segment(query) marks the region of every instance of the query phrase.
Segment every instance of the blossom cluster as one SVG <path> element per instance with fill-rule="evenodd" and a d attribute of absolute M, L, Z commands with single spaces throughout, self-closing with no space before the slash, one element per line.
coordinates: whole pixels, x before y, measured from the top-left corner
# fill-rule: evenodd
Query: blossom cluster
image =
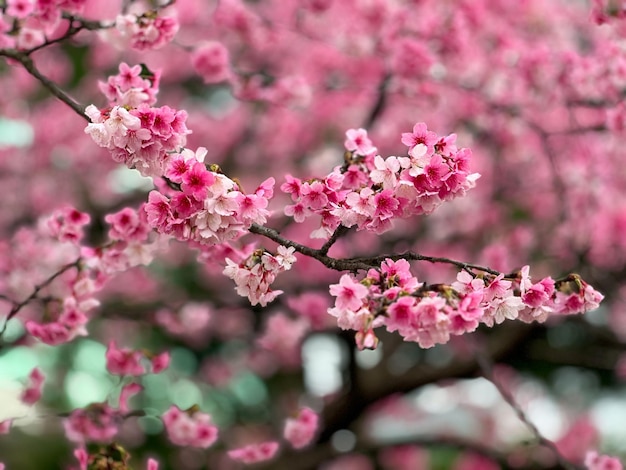
<path fill-rule="evenodd" d="M 406 218 L 416 215 L 432 213 L 441 203 L 463 195 L 474 186 L 479 174 L 470 172 L 469 165 L 471 150 L 463 148 L 457 150 L 455 134 L 440 138 L 423 123 L 416 123 L 412 132 L 402 134 L 402 143 L 408 146 L 408 156 L 384 158 L 376 154 L 376 150 L 364 129 L 351 129 L 346 132 L 346 165 L 336 168 L 324 178 L 303 181 L 288 174 L 280 190 L 291 195 L 295 204 L 285 207 L 285 214 L 293 217 L 297 223 L 314 214 L 321 216 L 321 227 L 311 235 L 315 238 L 329 238 L 339 225 L 382 233 L 393 228 L 393 218 Z"/>
<path fill-rule="evenodd" d="M 123 37 L 128 40 L 131 48 L 142 51 L 158 49 L 172 41 L 179 29 L 179 24 L 175 17 L 165 15 L 160 12 L 154 10 L 150 10 L 141 14 L 131 14 L 119 15 L 116 19 L 116 27 Z"/>
<path fill-rule="evenodd" d="M 98 85 L 101 92 L 105 95 L 109 102 L 109 106 L 122 106 L 133 108 L 143 104 L 153 105 L 156 101 L 156 95 L 159 89 L 160 72 L 152 72 L 139 65 L 130 66 L 123 61 L 118 68 L 120 73 L 108 77 L 107 82 L 99 81 Z"/>
<path fill-rule="evenodd" d="M 169 352 L 165 352 L 157 355 L 153 355 L 142 351 L 133 350 L 128 348 L 118 348 L 114 340 L 110 340 L 105 356 L 106 358 L 106 367 L 110 374 L 125 376 L 125 375 L 136 376 L 145 374 L 149 371 L 153 373 L 160 373 L 169 366 L 170 358 Z M 149 362 L 149 370 L 146 366 L 144 362 Z"/>
<path fill-rule="evenodd" d="M 55 345 L 68 342 L 78 336 L 85 336 L 89 312 L 99 305 L 99 301 L 93 296 L 100 287 L 92 278 L 88 269 L 83 269 L 78 261 L 80 253 L 80 244 L 84 235 L 83 230 L 90 219 L 88 215 L 70 207 L 65 207 L 44 218 L 38 229 L 29 235 L 28 242 L 39 245 L 39 249 L 55 249 L 58 255 L 50 261 L 50 270 L 60 270 L 64 264 L 68 267 L 75 264 L 75 272 L 64 275 L 50 290 L 51 295 L 46 303 L 46 317 L 43 322 L 35 319 L 26 319 L 23 324 L 29 334 L 47 344 Z M 22 261 L 20 273 L 25 277 L 29 275 L 31 269 L 38 268 Z M 26 238 L 21 236 L 20 241 L 25 242 Z"/>
<path fill-rule="evenodd" d="M 587 454 L 584 462 L 587 470 L 621 470 L 624 468 L 618 458 L 605 455 L 601 455 L 594 451 L 589 451 Z"/>
<path fill-rule="evenodd" d="M 246 464 L 250 464 L 269 460 L 275 456 L 280 446 L 278 442 L 274 441 L 267 441 L 256 444 L 252 444 L 239 448 L 228 451 L 228 456 L 232 459 Z"/>
<path fill-rule="evenodd" d="M 232 73 L 230 69 L 229 56 L 228 49 L 221 43 L 217 41 L 209 41 L 200 45 L 193 52 L 191 59 L 194 69 L 202 78 L 205 84 L 222 82 L 231 78 Z"/>
<path fill-rule="evenodd" d="M 268 178 L 252 193 L 243 193 L 236 182 L 222 173 L 214 166 L 208 169 L 204 163 L 205 149 L 200 147 L 196 152 L 186 149 L 169 157 L 164 176 L 181 190 L 164 187 L 161 191 L 152 191 L 145 207 L 150 225 L 160 233 L 170 235 L 181 241 L 189 241 L 204 245 L 216 244 L 235 239 L 243 235 L 253 223 L 264 224 L 270 214 L 267 208 L 269 200 L 273 195 L 274 178 Z"/>
<path fill-rule="evenodd" d="M 210 415 L 200 412 L 194 407 L 186 411 L 182 411 L 177 407 L 173 405 L 162 415 L 162 420 L 164 424 L 171 442 L 177 445 L 203 448 L 207 448 L 214 444 L 218 437 L 218 429 L 212 422 Z"/>
<path fill-rule="evenodd" d="M 549 315 L 567 315 L 596 309 L 604 297 L 574 273 L 557 282 L 549 277 L 533 283 L 529 275 L 529 269 L 526 265 L 515 277 L 505 278 L 504 274 L 494 275 L 485 273 L 480 276 L 461 271 L 452 285 L 427 285 L 418 281 L 411 273 L 408 261 L 386 259 L 378 269 L 371 269 L 360 282 L 348 274 L 342 275 L 339 284 L 330 285 L 330 292 L 335 298 L 335 306 L 329 309 L 329 313 L 337 318 L 339 328 L 357 330 L 357 342 L 360 348 L 376 348 L 377 342 L 373 329 L 382 326 L 391 332 L 397 331 L 406 341 L 413 341 L 425 348 L 448 342 L 451 335 L 461 335 L 475 330 L 481 322 L 489 326 L 501 323 L 506 319 L 518 319 L 525 322 L 544 322 Z"/>
<path fill-rule="evenodd" d="M 120 411 L 104 403 L 94 403 L 84 408 L 80 408 L 73 411 L 68 418 L 64 419 L 64 428 L 66 436 L 70 441 L 78 443 L 93 442 L 109 443 L 118 432 L 121 421 L 121 416 Z"/>
<path fill-rule="evenodd" d="M 267 209 L 269 199 L 273 196 L 274 178 L 268 178 L 252 193 L 244 193 L 237 182 L 222 173 L 216 165 L 207 166 L 204 161 L 207 150 L 201 146 L 195 152 L 185 147 L 186 135 L 190 133 L 185 124 L 187 113 L 164 106 L 158 108 L 152 107 L 158 88 L 158 73 L 152 73 L 137 65 L 130 68 L 127 64 L 121 64 L 117 75 L 109 77 L 106 84 L 101 84 L 101 89 L 108 99 L 111 107 L 102 111 L 90 104 L 85 111 L 91 122 L 85 130 L 98 145 L 111 151 L 114 160 L 136 169 L 144 176 L 167 178 L 169 185 L 149 194 L 149 200 L 145 207 L 149 225 L 160 233 L 170 235 L 180 240 L 202 244 L 214 244 L 238 238 L 254 223 L 265 224 L 270 213 Z"/>
<path fill-rule="evenodd" d="M 79 336 L 87 335 L 87 327 L 92 311 L 101 303 L 95 296 L 111 277 L 132 267 L 150 262 L 159 242 L 150 240 L 151 228 L 148 224 L 145 211 L 126 208 L 106 216 L 105 221 L 110 224 L 107 241 L 101 247 L 90 247 L 83 245 L 84 229 L 90 219 L 88 215 L 71 207 L 64 207 L 43 218 L 35 229 L 21 231 L 13 240 L 14 250 L 6 253 L 7 267 L 11 272 L 10 282 L 5 287 L 18 299 L 39 293 L 46 312 L 41 318 L 34 314 L 22 315 L 21 319 L 27 332 L 32 336 L 47 344 L 56 345 L 68 342 Z"/>
<path fill-rule="evenodd" d="M 288 418 L 285 422 L 283 434 L 285 439 L 290 442 L 295 449 L 299 449 L 308 445 L 312 440 L 317 430 L 319 418 L 315 412 L 309 408 L 301 408 L 296 418 Z"/>
<path fill-rule="evenodd" d="M 83 408 L 74 409 L 63 422 L 65 433 L 68 440 L 79 444 L 83 444 L 92 442 L 105 443 L 110 442 L 117 434 L 125 416 L 129 411 L 128 401 L 131 396 L 143 390 L 142 386 L 134 382 L 132 382 L 122 387 L 119 397 L 119 402 L 117 407 L 113 407 L 106 403 L 93 403 Z"/>
<path fill-rule="evenodd" d="M 186 126 L 187 113 L 165 106 L 157 108 L 150 106 L 147 102 L 143 102 L 130 110 L 123 106 L 114 106 L 110 109 L 100 110 L 93 105 L 89 105 L 85 112 L 91 121 L 84 131 L 90 135 L 96 144 L 110 151 L 114 160 L 125 164 L 130 168 L 135 168 L 144 176 L 161 177 L 165 172 L 165 167 L 171 153 L 185 145 L 186 135 L 190 133 Z M 145 100 L 149 101 L 150 97 L 146 94 Z M 135 94 L 136 99 L 140 98 Z"/>
<path fill-rule="evenodd" d="M 253 306 L 259 304 L 264 307 L 283 291 L 271 289 L 271 285 L 278 274 L 291 269 L 296 260 L 294 254 L 295 248 L 291 247 L 278 246 L 276 255 L 261 249 L 256 251 L 241 263 L 237 263 L 226 257 L 226 266 L 223 273 L 235 282 L 237 294 L 248 298 Z"/>
<path fill-rule="evenodd" d="M 52 34 L 61 22 L 63 13 L 78 14 L 83 10 L 86 0 L 54 0 L 46 1 L 24 0 L 7 0 L 0 15 L 0 48 L 15 48 L 21 50 L 27 50 L 41 45 L 46 42 L 46 37 Z"/>

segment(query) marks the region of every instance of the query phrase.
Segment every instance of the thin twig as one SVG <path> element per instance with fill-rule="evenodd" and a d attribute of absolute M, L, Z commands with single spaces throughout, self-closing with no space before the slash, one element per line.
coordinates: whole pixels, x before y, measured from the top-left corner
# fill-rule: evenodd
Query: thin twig
<path fill-rule="evenodd" d="M 529 419 L 525 412 L 517 402 L 513 396 L 499 381 L 495 379 L 493 372 L 493 364 L 481 348 L 477 348 L 476 358 L 485 379 L 489 380 L 496 388 L 505 401 L 509 404 L 516 414 L 519 420 L 527 426 L 539 444 L 551 450 L 557 458 L 559 465 L 568 470 L 581 470 L 581 468 L 568 460 L 562 455 L 554 442 L 544 437 L 533 422 Z"/>
<path fill-rule="evenodd" d="M 15 302 L 13 307 L 7 316 L 3 325 L 0 331 L 0 337 L 4 334 L 9 321 L 16 315 L 17 315 L 22 308 L 32 301 L 36 299 L 40 291 L 51 284 L 56 279 L 67 271 L 73 268 L 78 268 L 82 258 L 78 258 L 76 261 L 66 264 L 40 284 L 36 285 L 30 295 L 21 302 Z"/>
<path fill-rule="evenodd" d="M 34 47 L 20 52 L 26 55 L 30 55 L 38 50 L 48 47 L 48 46 L 62 42 L 74 36 L 83 30 L 96 31 L 104 29 L 109 29 L 115 26 L 114 22 L 108 24 L 84 19 L 64 13 L 63 18 L 69 20 L 68 30 L 62 35 L 53 39 L 46 40 L 45 42 Z"/>
<path fill-rule="evenodd" d="M 320 253 L 326 255 L 331 247 L 332 247 L 337 240 L 349 232 L 349 228 L 343 225 L 339 225 L 335 230 L 328 241 L 319 249 Z"/>
<path fill-rule="evenodd" d="M 32 59 L 25 53 L 11 49 L 0 50 L 0 56 L 4 56 L 15 60 L 21 63 L 28 72 L 39 81 L 52 94 L 66 104 L 80 116 L 89 122 L 89 118 L 84 113 L 85 107 L 81 105 L 72 98 L 65 92 L 54 82 L 40 72 L 35 65 Z"/>

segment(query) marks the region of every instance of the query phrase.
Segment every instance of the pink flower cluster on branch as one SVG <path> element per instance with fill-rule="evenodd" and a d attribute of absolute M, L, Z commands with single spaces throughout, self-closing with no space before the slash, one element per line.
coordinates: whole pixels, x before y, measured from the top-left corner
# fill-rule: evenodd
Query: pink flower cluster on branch
<path fill-rule="evenodd" d="M 173 155 L 166 168 L 166 177 L 173 183 L 180 186 L 180 190 L 165 187 L 160 191 L 152 191 L 145 209 L 148 215 L 148 222 L 159 233 L 170 235 L 181 241 L 194 242 L 201 245 L 211 245 L 233 240 L 245 234 L 252 224 L 265 224 L 270 213 L 267 208 L 269 200 L 273 195 L 274 178 L 268 178 L 253 193 L 247 194 L 243 193 L 236 182 L 220 172 L 218 167 L 212 167 L 214 171 L 207 169 L 203 162 L 206 149 L 200 148 L 195 154 L 186 148 L 179 154 Z"/>
<path fill-rule="evenodd" d="M 140 14 L 131 14 L 119 15 L 116 20 L 116 28 L 121 33 L 122 37 L 128 40 L 131 48 L 142 51 L 158 49 L 172 41 L 178 31 L 179 27 L 178 21 L 173 16 L 167 16 L 161 12 L 155 10 L 151 10 Z"/>
<path fill-rule="evenodd" d="M 601 455 L 595 451 L 591 451 L 587 453 L 585 460 L 585 466 L 587 470 L 623 470 L 623 467 L 621 463 L 618 458 L 605 455 Z"/>
<path fill-rule="evenodd" d="M 106 83 L 101 81 L 98 84 L 100 90 L 107 98 L 110 106 L 122 106 L 133 108 L 143 104 L 152 105 L 156 102 L 156 98 L 159 88 L 160 72 L 152 72 L 139 65 L 131 66 L 123 62 L 119 65 L 119 73 L 116 75 L 109 76 Z"/>
<path fill-rule="evenodd" d="M 121 388 L 118 406 L 114 407 L 106 403 L 93 403 L 83 408 L 75 409 L 63 422 L 65 433 L 68 440 L 80 444 L 95 442 L 96 443 L 109 443 L 116 436 L 124 419 L 133 414 L 129 409 L 128 401 L 131 396 L 136 394 L 144 389 L 139 383 L 132 382 Z"/>
<path fill-rule="evenodd" d="M 7 287 L 18 297 L 31 290 L 30 294 L 21 302 L 15 302 L 6 319 L 6 323 L 24 309 L 29 309 L 22 321 L 28 334 L 47 344 L 56 345 L 68 342 L 79 336 L 87 335 L 87 325 L 92 311 L 101 303 L 94 297 L 111 277 L 132 267 L 151 262 L 156 243 L 150 237 L 151 228 L 147 223 L 145 211 L 126 208 L 106 216 L 104 220 L 111 225 L 108 241 L 99 247 L 90 247 L 82 245 L 84 227 L 89 221 L 89 216 L 73 208 L 65 207 L 42 219 L 35 229 L 23 229 L 14 239 L 15 248 L 7 257 L 7 268 L 13 272 L 11 282 Z M 40 302 L 44 307 L 43 316 L 34 314 L 30 304 Z M 42 272 L 53 273 L 42 280 Z"/>
<path fill-rule="evenodd" d="M 474 187 L 479 174 L 470 172 L 469 165 L 471 154 L 470 149 L 459 149 L 455 146 L 456 134 L 440 137 L 428 130 L 424 123 L 417 123 L 412 132 L 402 134 L 402 142 L 408 146 L 408 156 L 384 158 L 378 155 L 364 129 L 346 131 L 346 165 L 337 167 L 325 178 L 303 181 L 288 174 L 280 190 L 291 195 L 295 204 L 285 207 L 285 214 L 300 222 L 313 215 L 321 215 L 321 227 L 312 233 L 311 237 L 328 239 L 339 226 L 350 227 L 356 226 L 358 230 L 368 230 L 380 234 L 393 228 L 393 219 L 401 219 L 433 212 L 442 203 L 464 195 L 470 189 Z"/>
<path fill-rule="evenodd" d="M 276 256 L 262 249 L 256 251 L 241 263 L 236 263 L 229 258 L 225 258 L 227 265 L 223 272 L 226 276 L 235 281 L 237 294 L 248 298 L 253 306 L 258 304 L 265 306 L 283 292 L 271 290 L 271 285 L 278 274 L 291 269 L 296 260 L 294 254 L 295 248 L 278 246 Z"/>
<path fill-rule="evenodd" d="M 161 372 L 169 366 L 170 356 L 168 352 L 166 352 L 156 355 L 151 354 L 144 351 L 138 351 L 125 348 L 117 348 L 115 341 L 111 340 L 106 351 L 106 368 L 111 374 L 125 376 L 137 376 L 145 374 L 149 371 L 156 374 Z"/>
<path fill-rule="evenodd" d="M 438 344 L 447 343 L 452 335 L 460 335 L 474 331 L 481 322 L 490 327 L 507 319 L 518 319 L 525 322 L 544 322 L 549 315 L 566 315 L 589 311 L 598 307 L 604 297 L 574 273 L 556 282 L 548 276 L 535 284 L 530 279 L 528 265 L 513 277 L 483 273 L 479 276 L 466 271 L 460 272 L 455 283 L 448 285 L 427 285 L 418 281 L 411 273 L 408 261 L 386 259 L 378 269 L 370 269 L 365 278 L 359 281 L 349 274 L 342 275 L 339 284 L 330 285 L 330 292 L 335 298 L 335 306 L 329 309 L 329 313 L 337 318 L 338 326 L 345 330 L 355 330 L 358 348 L 375 348 L 378 342 L 373 329 L 383 326 L 390 332 L 397 332 L 407 341 L 417 342 L 421 347 L 428 348 Z"/>
<path fill-rule="evenodd" d="M 274 441 L 268 441 L 256 444 L 252 444 L 239 448 L 228 451 L 228 456 L 232 459 L 247 464 L 251 464 L 266 461 L 272 459 L 276 454 L 280 446 L 278 442 Z"/>
<path fill-rule="evenodd" d="M 164 424 L 171 442 L 180 446 L 189 446 L 203 448 L 207 448 L 213 445 L 216 441 L 218 437 L 218 429 L 212 422 L 210 415 L 201 412 L 195 407 L 185 411 L 182 411 L 177 407 L 173 405 L 162 415 L 162 420 Z"/>
<path fill-rule="evenodd" d="M 85 111 L 91 121 L 85 130 L 99 146 L 110 150 L 115 161 L 126 164 L 129 168 L 136 168 L 142 175 L 158 177 L 164 175 L 166 164 L 169 158 L 169 153 L 174 152 L 185 144 L 186 136 L 189 132 L 185 124 L 187 113 L 183 111 L 178 111 L 167 106 L 154 108 L 147 104 L 150 99 L 146 93 L 145 101 L 129 110 L 124 106 L 117 106 L 101 111 L 92 105 L 88 106 Z"/>
<path fill-rule="evenodd" d="M 40 46 L 46 42 L 46 37 L 54 33 L 61 22 L 64 14 L 80 14 L 87 0 L 54 0 L 46 1 L 24 0 L 6 0 L 6 9 L 0 13 L 0 48 L 14 48 L 20 50 L 28 50 Z"/>
<path fill-rule="evenodd" d="M 306 407 L 301 409 L 295 418 L 288 418 L 285 422 L 283 434 L 284 438 L 296 449 L 302 448 L 308 445 L 313 439 L 317 430 L 319 418 L 317 414 L 311 409 Z"/>

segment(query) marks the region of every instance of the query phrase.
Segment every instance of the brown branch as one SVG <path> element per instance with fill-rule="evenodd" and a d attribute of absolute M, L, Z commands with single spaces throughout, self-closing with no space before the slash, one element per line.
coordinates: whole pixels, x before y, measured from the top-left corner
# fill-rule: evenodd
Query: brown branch
<path fill-rule="evenodd" d="M 80 116 L 84 119 L 90 122 L 89 118 L 84 113 L 85 107 L 81 105 L 72 98 L 65 92 L 54 82 L 40 72 L 36 67 L 33 61 L 28 55 L 27 53 L 11 49 L 0 50 L 0 56 L 4 56 L 15 60 L 21 63 L 28 72 L 40 82 L 53 95 L 66 104 Z"/>
<path fill-rule="evenodd" d="M 400 254 L 391 254 L 372 257 L 345 258 L 341 259 L 334 258 L 327 256 L 324 248 L 326 245 L 320 249 L 315 249 L 290 240 L 283 237 L 276 230 L 263 226 L 253 224 L 248 231 L 263 236 L 281 245 L 294 248 L 297 252 L 313 258 L 319 261 L 330 269 L 338 271 L 353 271 L 366 270 L 378 266 L 387 259 L 391 259 L 395 261 L 402 259 L 413 261 L 424 261 L 435 263 L 451 264 L 463 270 L 476 270 L 488 273 L 496 276 L 502 273 L 490 268 L 470 263 L 463 262 L 443 257 L 436 257 L 423 255 L 412 252 L 407 252 Z M 512 273 L 506 277 L 513 277 L 515 273 Z"/>
<path fill-rule="evenodd" d="M 339 225 L 335 230 L 328 241 L 322 246 L 319 250 L 321 254 L 326 255 L 331 247 L 332 247 L 337 240 L 349 232 L 349 228 L 343 225 Z"/>
<path fill-rule="evenodd" d="M 544 437 L 534 423 L 528 417 L 525 412 L 517 402 L 509 390 L 502 385 L 494 376 L 493 371 L 493 361 L 479 348 L 477 348 L 477 360 L 484 378 L 490 381 L 496 388 L 505 401 L 511 406 L 518 418 L 522 422 L 527 426 L 539 444 L 551 450 L 554 454 L 560 466 L 568 470 L 581 470 L 582 468 L 574 464 L 568 460 L 562 455 L 554 442 Z"/>
<path fill-rule="evenodd" d="M 325 406 L 322 418 L 323 427 L 316 443 L 313 447 L 297 452 L 286 452 L 273 462 L 272 468 L 278 469 L 287 468 L 291 470 L 312 470 L 319 467 L 322 462 L 336 455 L 329 443 L 333 434 L 340 429 L 357 429 L 359 420 L 367 413 L 370 406 L 387 397 L 411 392 L 425 385 L 451 379 L 476 377 L 480 372 L 480 367 L 476 358 L 469 355 L 465 355 L 443 367 L 436 367 L 423 364 L 418 364 L 407 371 L 401 376 L 394 376 L 384 368 L 378 369 L 382 374 L 369 381 L 367 387 L 349 388 L 340 396 Z M 515 354 L 516 350 L 526 339 L 536 326 L 517 323 L 499 325 L 496 333 L 488 337 L 487 351 L 492 361 L 501 361 Z M 445 440 L 434 436 L 430 442 L 434 445 Z M 371 370 L 364 372 L 371 375 Z"/>
<path fill-rule="evenodd" d="M 65 13 L 61 16 L 69 21 L 68 30 L 62 35 L 53 39 L 46 40 L 45 42 L 30 49 L 19 51 L 24 54 L 30 55 L 34 52 L 54 44 L 62 42 L 74 36 L 83 30 L 96 31 L 104 29 L 109 29 L 115 27 L 115 22 L 108 24 L 84 19 Z"/>

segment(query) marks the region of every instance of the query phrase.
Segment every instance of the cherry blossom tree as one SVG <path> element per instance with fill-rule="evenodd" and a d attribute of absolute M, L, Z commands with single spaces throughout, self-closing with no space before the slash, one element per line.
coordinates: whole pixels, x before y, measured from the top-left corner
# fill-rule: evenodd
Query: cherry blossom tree
<path fill-rule="evenodd" d="M 626 372 L 626 286 L 624 282 L 626 201 L 621 141 L 626 127 L 625 7 L 619 1 L 383 0 L 218 0 L 5 0 L 0 2 L 0 109 L 0 177 L 4 196 L 0 211 L 0 390 L 6 397 L 0 411 L 0 468 L 127 469 L 270 469 L 621 469 L 626 455 L 622 390 Z"/>

